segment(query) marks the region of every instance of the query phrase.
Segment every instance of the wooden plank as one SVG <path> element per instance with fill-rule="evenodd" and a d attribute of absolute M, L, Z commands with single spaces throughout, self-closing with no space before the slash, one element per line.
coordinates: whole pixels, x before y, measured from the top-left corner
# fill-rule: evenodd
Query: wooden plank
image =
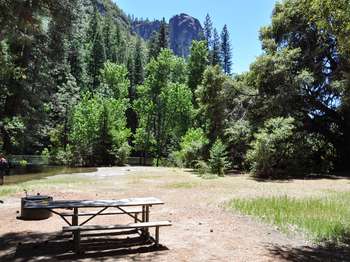
<path fill-rule="evenodd" d="M 124 214 L 126 213 L 121 211 L 117 211 L 115 212 L 107 212 L 99 214 L 99 216 L 108 215 L 119 215 Z M 79 217 L 90 216 L 96 215 L 98 213 L 96 212 L 83 212 L 78 214 Z M 65 212 L 59 214 L 63 215 L 61 216 L 68 217 L 73 216 L 73 214 L 71 213 L 63 213 Z M 137 213 L 141 213 L 142 211 L 140 210 L 136 211 L 138 210 L 131 211 L 127 210 L 128 213 L 132 213 L 136 214 Z"/>
<path fill-rule="evenodd" d="M 75 226 L 63 227 L 63 232 L 86 231 L 103 230 L 129 229 L 134 228 L 140 229 L 139 228 L 161 227 L 159 226 L 172 226 L 171 222 L 167 221 L 155 221 L 153 222 L 133 223 L 125 225 L 113 225 L 103 226 L 97 225 L 79 226 Z"/>
<path fill-rule="evenodd" d="M 144 205 L 148 206 L 157 205 L 161 205 L 165 203 L 158 198 L 152 197 L 146 198 L 134 198 L 115 200 L 60 200 L 50 201 L 46 204 L 27 201 L 24 208 L 33 209 L 58 209 L 83 208 L 106 207 L 115 207 L 140 206 Z"/>

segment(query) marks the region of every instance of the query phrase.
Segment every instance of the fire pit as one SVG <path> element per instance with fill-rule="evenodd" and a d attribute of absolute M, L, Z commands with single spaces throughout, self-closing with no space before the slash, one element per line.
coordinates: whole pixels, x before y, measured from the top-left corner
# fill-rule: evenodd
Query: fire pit
<path fill-rule="evenodd" d="M 40 204 L 45 204 L 54 199 L 50 196 L 47 196 L 38 194 L 38 195 L 27 196 L 22 198 L 21 201 L 21 214 L 19 218 L 19 219 L 24 220 L 44 220 L 49 218 L 53 215 L 52 214 L 50 210 L 40 209 L 42 210 L 29 209 L 25 208 L 25 204 L 28 202 L 32 202 Z"/>

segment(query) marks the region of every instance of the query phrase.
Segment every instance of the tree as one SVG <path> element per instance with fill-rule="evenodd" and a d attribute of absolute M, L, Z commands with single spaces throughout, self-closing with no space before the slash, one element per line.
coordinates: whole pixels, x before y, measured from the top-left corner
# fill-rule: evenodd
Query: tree
<path fill-rule="evenodd" d="M 218 33 L 216 29 L 214 29 L 213 39 L 211 60 L 211 64 L 214 66 L 217 65 L 221 65 L 221 48 L 220 39 Z"/>
<path fill-rule="evenodd" d="M 211 15 L 207 14 L 204 23 L 204 37 L 206 41 L 208 50 L 211 50 L 212 46 L 213 27 L 212 21 L 210 16 Z"/>
<path fill-rule="evenodd" d="M 148 58 L 148 62 L 153 58 L 157 58 L 158 54 L 159 54 L 158 49 L 158 34 L 157 32 L 153 32 L 148 42 L 148 51 L 149 49 Z"/>
<path fill-rule="evenodd" d="M 191 90 L 193 94 L 193 98 L 195 99 L 194 93 L 197 88 L 201 83 L 203 78 L 203 74 L 205 70 L 208 63 L 208 52 L 207 45 L 205 41 L 193 41 L 192 43 L 191 50 L 191 54 L 189 58 L 188 65 L 188 85 Z"/>
<path fill-rule="evenodd" d="M 224 176 L 225 172 L 225 171 L 228 167 L 229 164 L 226 155 L 226 151 L 225 146 L 219 138 L 218 140 L 216 140 L 211 149 L 210 152 L 209 166 L 213 174 L 216 174 L 220 176 Z"/>
<path fill-rule="evenodd" d="M 232 58 L 231 47 L 229 33 L 227 27 L 227 25 L 225 25 L 222 31 L 221 36 L 221 56 L 222 66 L 225 73 L 229 75 L 231 74 Z"/>
<path fill-rule="evenodd" d="M 75 18 L 74 10 L 77 1 L 64 1 L 57 2 L 41 1 L 31 4 L 27 1 L 0 1 L 0 20 L 1 28 L 0 32 L 1 50 L 7 56 L 1 59 L 10 66 L 7 70 L 6 75 L 2 74 L 0 82 L 10 88 L 2 90 L 2 102 L 0 115 L 1 123 L 0 131 L 4 150 L 8 153 L 35 153 L 42 149 L 46 139 L 49 122 L 46 105 L 50 102 L 52 91 L 58 90 L 56 86 L 52 84 L 50 60 L 56 60 L 50 49 L 54 47 L 50 38 L 54 36 L 63 43 L 66 35 L 70 32 L 72 22 Z M 56 29 L 61 21 L 60 30 L 53 30 L 48 33 L 42 22 L 43 17 L 52 22 L 50 28 L 53 29 L 52 25 L 56 25 Z M 62 46 L 56 46 L 57 50 L 56 54 L 60 57 L 65 47 L 64 43 Z"/>
<path fill-rule="evenodd" d="M 144 71 L 143 58 L 143 54 L 141 38 L 138 38 L 136 44 L 134 52 L 134 81 L 135 85 L 139 85 L 143 83 L 144 79 Z"/>
<path fill-rule="evenodd" d="M 213 67 L 211 66 L 206 69 L 204 73 L 202 84 L 197 90 L 196 95 L 199 106 L 200 114 L 205 118 L 204 129 L 206 132 L 209 139 L 211 145 L 219 138 L 223 137 L 224 121 L 224 109 L 225 109 L 223 93 L 224 88 L 224 84 L 226 80 L 226 76 L 223 74 L 218 65 Z"/>
<path fill-rule="evenodd" d="M 88 38 L 89 51 L 87 61 L 88 59 L 88 71 L 91 78 L 91 90 L 95 90 L 100 84 L 99 80 L 99 76 L 100 70 L 103 66 L 103 65 L 106 60 L 106 56 L 104 43 L 101 24 L 101 19 L 100 15 L 96 9 L 90 21 L 89 29 L 87 38 Z"/>
<path fill-rule="evenodd" d="M 282 3 L 276 4 L 271 25 L 261 29 L 261 39 L 265 53 L 252 65 L 251 84 L 259 90 L 256 107 L 253 111 L 256 121 L 268 118 L 281 116 L 286 117 L 291 116 L 303 123 L 305 128 L 309 133 L 323 136 L 337 148 L 338 160 L 337 165 L 339 169 L 346 169 L 348 161 L 345 160 L 349 154 L 350 142 L 349 130 L 350 116 L 348 79 L 345 72 L 349 72 L 349 60 L 343 51 L 337 40 L 337 34 L 340 38 L 348 30 L 340 26 L 336 28 L 340 31 L 335 34 L 328 26 L 324 26 L 329 19 L 328 12 L 322 13 L 325 7 L 320 6 L 321 1 L 293 1 L 289 0 Z M 340 14 L 332 13 L 335 17 L 344 12 L 337 8 Z M 263 112 L 269 113 L 267 117 Z"/>
<path fill-rule="evenodd" d="M 147 76 L 144 85 L 137 86 L 137 99 L 134 104 L 135 110 L 137 112 L 139 125 L 135 135 L 135 140 L 136 148 L 144 152 L 144 157 L 146 152 L 153 153 L 156 158 L 158 166 L 162 157 L 166 156 L 179 143 L 179 139 L 187 130 L 191 123 L 192 111 L 192 97 L 191 92 L 185 84 L 186 81 L 177 72 L 185 72 L 185 69 L 181 69 L 184 65 L 183 60 L 174 56 L 169 49 L 163 49 L 157 59 L 152 59 L 147 68 Z"/>
<path fill-rule="evenodd" d="M 164 49 L 168 48 L 169 44 L 168 43 L 168 32 L 167 23 L 165 22 L 165 18 L 163 18 L 163 19 L 160 26 L 158 37 L 158 41 L 157 46 L 158 54 L 160 53 L 162 49 Z"/>

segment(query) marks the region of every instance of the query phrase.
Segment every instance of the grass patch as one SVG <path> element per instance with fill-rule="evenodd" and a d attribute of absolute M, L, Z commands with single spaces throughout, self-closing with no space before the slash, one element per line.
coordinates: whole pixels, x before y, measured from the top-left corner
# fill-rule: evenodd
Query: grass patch
<path fill-rule="evenodd" d="M 219 176 L 214 174 L 208 173 L 204 173 L 206 174 L 199 174 L 198 177 L 200 177 L 200 178 L 208 180 L 217 179 L 219 178 Z"/>
<path fill-rule="evenodd" d="M 42 190 L 48 190 L 51 188 L 55 188 L 60 187 L 69 188 L 73 187 L 80 188 L 79 186 L 85 185 L 91 183 L 91 179 L 79 176 L 65 175 L 58 175 L 60 176 L 51 177 L 43 179 L 38 180 L 34 180 L 21 183 L 0 186 L 0 197 L 4 197 L 13 195 L 17 193 L 23 193 L 27 189 L 28 193 L 39 192 Z"/>
<path fill-rule="evenodd" d="M 165 187 L 169 189 L 190 189 L 195 187 L 198 186 L 198 183 L 188 182 L 179 182 L 175 183 L 171 183 L 166 185 Z"/>
<path fill-rule="evenodd" d="M 244 214 L 258 217 L 264 221 L 277 226 L 284 232 L 290 233 L 293 232 L 303 232 L 310 239 L 318 243 L 333 243 L 340 244 L 345 242 L 350 236 L 350 193 L 344 193 L 330 194 L 324 197 L 316 198 L 296 199 L 285 196 L 279 197 L 260 198 L 252 199 L 234 199 L 229 203 L 229 207 L 239 211 Z"/>

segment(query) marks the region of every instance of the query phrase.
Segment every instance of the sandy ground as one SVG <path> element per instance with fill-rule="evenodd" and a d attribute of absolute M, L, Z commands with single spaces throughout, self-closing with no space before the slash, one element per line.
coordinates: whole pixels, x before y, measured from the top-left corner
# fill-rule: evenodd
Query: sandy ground
<path fill-rule="evenodd" d="M 4 204 L 0 204 L 0 261 L 70 261 L 74 260 L 89 261 L 350 261 L 347 249 L 332 249 L 314 246 L 299 235 L 288 236 L 279 232 L 276 228 L 262 223 L 255 219 L 225 209 L 225 203 L 233 198 L 246 198 L 267 195 L 288 195 L 296 197 L 318 195 L 328 191 L 350 191 L 350 181 L 341 179 L 337 180 L 322 179 L 316 180 L 298 180 L 286 182 L 258 182 L 246 176 L 238 175 L 211 180 L 204 180 L 185 170 L 175 169 L 143 167 L 125 167 L 121 168 L 102 168 L 93 173 L 65 175 L 60 177 L 68 181 L 73 175 L 75 182 L 77 177 L 84 183 L 78 184 L 71 183 L 57 185 L 51 184 L 44 191 L 41 187 L 41 194 L 50 194 L 56 199 L 116 199 L 132 197 L 158 197 L 164 201 L 165 205 L 151 208 L 151 220 L 169 220 L 173 223 L 172 227 L 161 229 L 160 234 L 161 247 L 132 245 L 136 240 L 132 236 L 121 244 L 116 237 L 102 237 L 97 242 L 86 240 L 84 254 L 76 255 L 70 251 L 71 245 L 68 239 L 60 236 L 61 227 L 66 224 L 56 215 L 47 220 L 37 222 L 16 220 L 17 212 L 20 208 L 21 193 L 4 199 Z M 114 224 L 128 222 L 125 216 L 109 217 L 93 219 L 89 224 Z"/>

